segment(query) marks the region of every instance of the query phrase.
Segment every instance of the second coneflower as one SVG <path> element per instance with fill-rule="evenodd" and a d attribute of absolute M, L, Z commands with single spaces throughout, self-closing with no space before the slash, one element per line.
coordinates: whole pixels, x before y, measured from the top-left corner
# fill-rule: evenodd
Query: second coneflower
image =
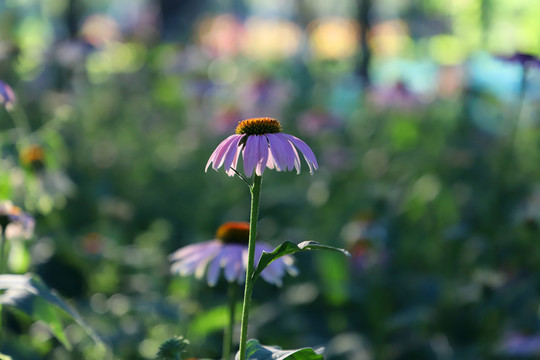
<path fill-rule="evenodd" d="M 280 132 L 282 128 L 278 120 L 266 117 L 267 118 L 255 118 L 244 120 L 238 123 L 235 134 L 228 137 L 220 143 L 210 157 L 206 165 L 206 171 L 212 163 L 212 168 L 216 170 L 223 166 L 224 169 L 229 176 L 233 176 L 237 171 L 238 158 L 242 155 L 245 176 L 251 177 L 254 171 L 256 175 L 261 177 L 266 167 L 280 171 L 291 171 L 295 168 L 298 174 L 301 169 L 300 159 L 297 149 L 301 152 L 312 174 L 319 167 L 315 156 L 311 149 L 301 140 L 294 136 Z"/>
<path fill-rule="evenodd" d="M 171 272 L 186 276 L 193 274 L 200 279 L 206 272 L 207 283 L 211 286 L 216 285 L 222 268 L 227 282 L 234 282 L 243 283 L 245 279 L 248 251 L 249 223 L 245 222 L 227 222 L 220 226 L 216 233 L 215 239 L 195 244 L 191 244 L 179 249 L 170 255 L 171 264 Z M 282 284 L 282 277 L 287 273 L 294 275 L 298 272 L 291 256 L 285 256 L 273 262 L 261 273 L 261 277 L 269 283 L 279 286 Z M 273 247 L 263 242 L 257 242 L 255 250 L 256 264 L 260 258 L 263 251 L 272 253 Z"/>

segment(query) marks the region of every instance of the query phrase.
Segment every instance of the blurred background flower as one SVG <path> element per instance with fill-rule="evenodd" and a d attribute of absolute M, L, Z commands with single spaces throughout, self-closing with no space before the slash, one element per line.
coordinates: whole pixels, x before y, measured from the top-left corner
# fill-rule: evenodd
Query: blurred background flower
<path fill-rule="evenodd" d="M 9 85 L 2 81 L 0 81 L 0 102 L 4 105 L 7 110 L 11 110 L 13 107 L 15 103 L 16 99 L 15 95 L 12 89 Z"/>
<path fill-rule="evenodd" d="M 23 238 L 26 239 L 30 238 L 33 234 L 35 223 L 34 218 L 28 214 L 22 211 L 20 207 L 15 206 L 9 201 L 2 201 L 0 204 L 0 226 L 7 239 Z"/>
<path fill-rule="evenodd" d="M 205 242 L 189 245 L 179 249 L 170 255 L 172 273 L 184 276 L 194 274 L 198 278 L 202 278 L 206 272 L 208 286 L 216 286 L 221 268 L 223 268 L 225 277 L 228 282 L 237 282 L 241 284 L 245 282 L 248 252 L 249 222 L 226 222 L 218 228 L 215 239 Z M 297 270 L 293 263 L 293 258 L 289 254 L 274 261 L 261 273 L 261 277 L 269 283 L 282 287 L 282 277 L 287 273 L 296 276 Z M 263 251 L 270 253 L 275 249 L 266 243 L 257 241 L 255 249 L 255 267 L 257 266 Z"/>

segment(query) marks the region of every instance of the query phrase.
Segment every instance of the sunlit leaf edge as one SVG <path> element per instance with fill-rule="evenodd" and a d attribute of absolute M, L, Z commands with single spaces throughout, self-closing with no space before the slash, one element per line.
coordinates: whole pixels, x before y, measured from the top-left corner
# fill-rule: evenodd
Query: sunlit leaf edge
<path fill-rule="evenodd" d="M 295 244 L 289 241 L 286 241 L 280 245 L 275 249 L 271 253 L 263 252 L 256 268 L 253 275 L 253 279 L 256 279 L 265 268 L 271 263 L 277 259 L 284 256 L 296 253 L 302 251 L 319 250 L 323 250 L 334 251 L 339 252 L 347 256 L 350 256 L 350 254 L 347 250 L 327 245 L 324 245 L 314 241 L 305 241 L 298 244 Z"/>
<path fill-rule="evenodd" d="M 316 350 L 308 347 L 304 348 L 289 350 L 283 350 L 278 347 L 261 345 L 257 339 L 248 340 L 246 352 L 246 360 L 261 360 L 320 360 L 324 359 L 323 354 L 324 348 L 320 348 Z M 240 356 L 239 352 L 236 353 L 235 360 L 239 360 Z"/>
<path fill-rule="evenodd" d="M 10 291 L 25 291 L 32 296 L 40 298 L 53 305 L 67 314 L 80 326 L 81 326 L 94 342 L 100 347 L 106 349 L 105 345 L 97 335 L 85 322 L 75 309 L 74 309 L 60 298 L 55 291 L 47 287 L 47 286 L 37 275 L 30 273 L 22 275 L 0 275 L 0 290 L 7 290 L 5 294 L 0 295 L 0 304 L 4 304 L 4 303 L 3 299 L 10 298 L 5 296 Z M 22 309 L 18 309 L 31 316 L 32 314 Z M 8 306 L 14 306 L 11 304 L 5 303 Z"/>

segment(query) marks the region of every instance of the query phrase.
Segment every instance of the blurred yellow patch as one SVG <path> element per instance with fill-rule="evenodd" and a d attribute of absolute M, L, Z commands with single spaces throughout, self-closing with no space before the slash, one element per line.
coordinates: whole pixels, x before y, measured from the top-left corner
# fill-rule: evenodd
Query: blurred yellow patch
<path fill-rule="evenodd" d="M 327 59 L 340 59 L 350 57 L 356 54 L 358 50 L 359 36 L 359 31 L 357 23 L 352 20 L 344 18 L 326 18 L 315 20 L 309 24 L 308 28 L 309 34 L 309 41 L 314 58 Z"/>
<path fill-rule="evenodd" d="M 243 45 L 243 50 L 246 56 L 256 59 L 281 59 L 289 57 L 297 53 L 301 39 L 302 32 L 298 25 L 292 22 L 285 20 L 271 20 L 254 17 L 247 20 L 246 25 L 246 36 Z"/>
<path fill-rule="evenodd" d="M 370 43 L 374 54 L 382 56 L 396 56 L 402 53 L 403 51 L 412 41 L 409 36 L 409 31 L 407 26 L 402 20 L 388 20 L 375 25 L 371 28 Z"/>

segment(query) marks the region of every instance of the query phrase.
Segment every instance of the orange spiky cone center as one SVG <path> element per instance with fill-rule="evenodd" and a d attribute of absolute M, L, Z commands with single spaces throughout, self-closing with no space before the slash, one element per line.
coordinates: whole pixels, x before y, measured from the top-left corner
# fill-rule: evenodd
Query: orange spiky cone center
<path fill-rule="evenodd" d="M 239 122 L 236 128 L 236 134 L 261 135 L 271 133 L 278 133 L 282 131 L 281 125 L 279 121 L 273 118 L 266 117 L 264 118 L 252 118 L 244 120 Z"/>

